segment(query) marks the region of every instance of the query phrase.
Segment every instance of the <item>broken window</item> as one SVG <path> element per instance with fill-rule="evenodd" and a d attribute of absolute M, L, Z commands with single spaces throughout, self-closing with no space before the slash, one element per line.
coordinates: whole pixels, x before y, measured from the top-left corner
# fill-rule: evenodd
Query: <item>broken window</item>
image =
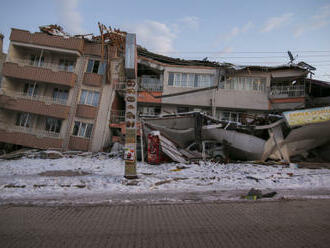
<path fill-rule="evenodd" d="M 23 94 L 29 96 L 33 96 L 35 97 L 37 95 L 38 91 L 38 85 L 34 83 L 25 83 L 23 91 L 25 93 Z"/>
<path fill-rule="evenodd" d="M 59 64 L 59 70 L 64 71 L 73 72 L 74 70 L 74 61 L 69 60 L 65 59 L 60 59 Z"/>
<path fill-rule="evenodd" d="M 95 73 L 103 75 L 105 72 L 106 67 L 106 63 L 104 61 L 103 63 L 97 60 L 92 60 L 91 58 L 88 62 L 87 68 L 86 72 L 93 73 Z"/>
<path fill-rule="evenodd" d="M 142 115 L 159 115 L 161 111 L 161 110 L 160 106 L 144 106 L 143 108 L 142 106 L 140 110 Z"/>
<path fill-rule="evenodd" d="M 68 89 L 54 88 L 53 91 L 53 99 L 57 101 L 59 100 L 65 102 L 68 98 L 68 93 L 69 93 Z"/>
<path fill-rule="evenodd" d="M 182 87 L 194 87 L 196 88 L 201 87 L 199 88 L 209 87 L 213 85 L 213 83 L 214 75 L 208 74 L 203 74 L 183 73 L 177 73 L 169 72 L 168 84 L 169 86 Z"/>
<path fill-rule="evenodd" d="M 35 66 L 42 67 L 44 64 L 44 59 L 43 55 L 40 59 L 40 56 L 36 55 L 30 55 L 30 65 Z"/>
<path fill-rule="evenodd" d="M 189 107 L 177 107 L 177 113 L 180 113 L 189 112 Z"/>
<path fill-rule="evenodd" d="M 230 78 L 227 78 L 226 83 L 225 81 L 224 87 L 225 89 L 236 90 L 255 91 L 264 92 L 266 87 L 266 78 L 243 77 L 242 77 L 234 77 Z"/>
<path fill-rule="evenodd" d="M 59 133 L 60 133 L 62 122 L 62 120 L 54 118 L 48 117 L 46 120 L 46 125 L 45 130 L 50 132 Z"/>
<path fill-rule="evenodd" d="M 94 91 L 82 90 L 80 98 L 80 104 L 92 105 L 93 106 L 97 107 L 99 102 L 99 92 Z"/>
<path fill-rule="evenodd" d="M 73 131 L 73 135 L 76 136 L 88 138 L 90 138 L 91 134 L 92 134 L 93 124 L 89 123 L 85 123 L 77 121 L 76 120 L 74 126 Z"/>
<path fill-rule="evenodd" d="M 16 126 L 20 126 L 30 128 L 28 127 L 32 127 L 32 118 L 30 113 L 18 113 L 17 115 L 16 122 Z"/>

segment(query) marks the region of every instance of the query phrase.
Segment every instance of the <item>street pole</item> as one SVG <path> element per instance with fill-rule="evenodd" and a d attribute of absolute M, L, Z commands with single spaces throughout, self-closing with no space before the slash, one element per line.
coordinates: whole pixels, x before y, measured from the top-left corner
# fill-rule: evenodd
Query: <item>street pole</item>
<path fill-rule="evenodd" d="M 127 81 L 126 86 L 125 98 L 126 104 L 125 123 L 126 127 L 125 144 L 125 151 L 124 155 L 125 163 L 125 173 L 124 177 L 128 179 L 137 179 L 136 166 L 136 160 L 137 152 L 136 154 L 137 126 L 137 75 L 137 62 L 136 39 L 136 35 L 134 34 L 128 33 L 126 37 L 125 56 L 125 69 Z"/>

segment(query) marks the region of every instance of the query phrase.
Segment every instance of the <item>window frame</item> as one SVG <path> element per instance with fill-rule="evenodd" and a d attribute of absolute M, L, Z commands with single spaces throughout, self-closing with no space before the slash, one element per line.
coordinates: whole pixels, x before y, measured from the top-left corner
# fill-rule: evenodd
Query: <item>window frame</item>
<path fill-rule="evenodd" d="M 92 123 L 88 123 L 79 121 L 75 121 L 74 124 L 72 134 L 74 136 L 84 138 L 91 138 L 93 129 L 93 125 Z"/>
<path fill-rule="evenodd" d="M 79 104 L 87 105 L 97 107 L 99 106 L 100 97 L 100 93 L 99 91 L 95 91 L 84 89 L 82 89 L 81 92 L 79 102 Z M 96 105 L 93 104 L 95 103 Z M 98 100 L 95 100 L 96 99 Z"/>

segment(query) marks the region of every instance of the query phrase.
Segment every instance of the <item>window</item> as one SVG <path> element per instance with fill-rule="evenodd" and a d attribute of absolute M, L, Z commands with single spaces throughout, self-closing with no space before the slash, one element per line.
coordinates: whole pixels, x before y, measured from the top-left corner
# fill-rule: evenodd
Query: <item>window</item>
<path fill-rule="evenodd" d="M 73 130 L 73 135 L 76 136 L 88 138 L 90 138 L 92 132 L 93 126 L 93 124 L 80 122 L 79 121 L 75 121 L 74 127 Z"/>
<path fill-rule="evenodd" d="M 183 73 L 177 73 L 169 72 L 168 84 L 169 86 L 182 87 L 196 87 L 194 88 L 200 87 L 200 88 L 213 86 L 213 83 L 214 75 L 208 74 L 203 74 Z"/>
<path fill-rule="evenodd" d="M 37 95 L 38 91 L 38 85 L 33 83 L 27 83 L 24 85 L 24 89 L 23 90 L 24 94 L 29 96 L 33 96 L 35 97 Z"/>
<path fill-rule="evenodd" d="M 236 122 L 241 122 L 241 115 L 242 113 L 237 112 L 221 111 L 219 113 L 218 111 L 218 116 L 220 120 Z"/>
<path fill-rule="evenodd" d="M 86 72 L 93 73 L 102 74 L 102 76 L 105 72 L 106 67 L 106 63 L 104 61 L 103 63 L 97 60 L 91 60 L 91 58 L 88 62 L 87 68 Z"/>
<path fill-rule="evenodd" d="M 180 113 L 189 112 L 189 107 L 177 107 L 177 113 Z"/>
<path fill-rule="evenodd" d="M 61 120 L 54 118 L 49 117 L 49 118 L 46 119 L 46 125 L 45 130 L 50 132 L 59 133 L 60 133 L 61 128 L 62 120 Z"/>
<path fill-rule="evenodd" d="M 27 113 L 18 113 L 17 116 L 16 122 L 16 126 L 28 127 L 26 128 L 28 128 L 32 126 L 32 121 L 31 114 Z"/>
<path fill-rule="evenodd" d="M 160 113 L 160 107 L 152 106 L 148 107 L 142 107 L 141 110 L 142 110 L 141 113 L 143 115 L 159 115 Z"/>
<path fill-rule="evenodd" d="M 68 91 L 69 93 L 68 89 L 54 88 L 53 93 L 53 99 L 55 100 L 59 100 L 65 102 L 68 98 Z"/>
<path fill-rule="evenodd" d="M 72 61 L 65 59 L 60 59 L 59 66 L 59 70 L 64 71 L 73 72 L 74 68 L 74 61 Z"/>
<path fill-rule="evenodd" d="M 41 57 L 41 60 L 40 57 L 41 56 L 35 55 L 30 55 L 30 65 L 35 66 L 43 66 L 44 64 L 44 57 Z M 39 60 L 40 60 L 40 64 L 39 65 Z"/>
<path fill-rule="evenodd" d="M 99 100 L 99 92 L 94 91 L 82 90 L 80 98 L 80 104 L 83 104 L 95 106 L 95 107 L 98 106 Z"/>
<path fill-rule="evenodd" d="M 233 77 L 231 78 L 227 78 L 227 79 L 224 84 L 224 89 L 238 90 L 251 91 L 255 91 L 264 92 L 266 87 L 266 78 L 262 78 L 244 77 Z"/>

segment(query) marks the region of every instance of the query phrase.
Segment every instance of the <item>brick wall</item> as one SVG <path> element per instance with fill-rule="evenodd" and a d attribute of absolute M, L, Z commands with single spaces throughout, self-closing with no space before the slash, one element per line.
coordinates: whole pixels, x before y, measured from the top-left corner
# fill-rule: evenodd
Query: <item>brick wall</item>
<path fill-rule="evenodd" d="M 15 144 L 29 147 L 42 149 L 57 148 L 61 148 L 62 146 L 62 139 L 60 139 L 45 137 L 39 138 L 34 135 L 24 133 L 14 132 L 9 132 L 2 130 L 0 130 L 0 142 Z"/>
<path fill-rule="evenodd" d="M 62 71 L 58 72 L 55 72 L 49 69 L 29 66 L 19 66 L 18 64 L 10 62 L 6 62 L 3 66 L 3 75 L 5 76 L 24 79 L 35 81 L 46 82 L 73 87 L 77 78 L 77 75 L 71 72 L 66 72 Z"/>
<path fill-rule="evenodd" d="M 88 139 L 74 136 L 70 136 L 69 149 L 72 150 L 88 151 L 89 146 L 89 142 L 90 140 Z"/>
<path fill-rule="evenodd" d="M 77 105 L 76 116 L 84 118 L 93 119 L 95 119 L 97 115 L 97 108 L 93 106 L 79 104 Z"/>

